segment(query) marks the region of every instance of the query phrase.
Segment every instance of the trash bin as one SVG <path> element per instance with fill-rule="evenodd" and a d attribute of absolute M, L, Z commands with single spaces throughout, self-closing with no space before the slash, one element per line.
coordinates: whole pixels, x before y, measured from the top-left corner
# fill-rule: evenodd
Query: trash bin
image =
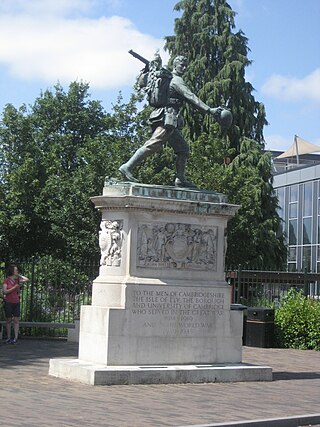
<path fill-rule="evenodd" d="M 266 307 L 247 307 L 246 332 L 246 336 L 245 345 L 247 346 L 265 348 L 269 348 L 274 346 L 274 339 L 275 335 L 274 326 L 274 309 Z"/>
<path fill-rule="evenodd" d="M 242 345 L 245 345 L 246 339 L 246 328 L 247 310 L 247 306 L 240 304 L 231 304 L 230 306 L 231 310 L 236 310 L 243 311 L 243 330 L 242 341 Z"/>

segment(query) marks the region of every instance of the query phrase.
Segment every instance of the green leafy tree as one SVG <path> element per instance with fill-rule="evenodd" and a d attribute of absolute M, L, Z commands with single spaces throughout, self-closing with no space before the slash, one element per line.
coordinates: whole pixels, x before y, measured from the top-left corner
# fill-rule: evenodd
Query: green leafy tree
<path fill-rule="evenodd" d="M 37 235 L 36 230 L 39 224 L 39 218 L 31 219 L 35 208 L 32 193 L 39 191 L 39 184 L 42 179 L 41 172 L 37 167 L 39 163 L 41 156 L 32 138 L 31 123 L 30 118 L 26 114 L 26 108 L 22 107 L 18 111 L 9 104 L 5 109 L 1 126 L 0 133 L 2 153 L 2 164 L 0 185 L 1 201 L 0 218 L 1 256 L 9 255 L 9 247 L 12 246 L 19 248 L 23 245 L 23 241 L 33 234 Z"/>
<path fill-rule="evenodd" d="M 49 254 L 59 258 L 72 257 L 76 259 L 97 257 L 99 250 L 97 240 L 100 217 L 89 198 L 100 193 L 106 176 L 116 176 L 118 166 L 135 148 L 139 128 L 135 96 L 125 105 L 120 95 L 112 114 L 105 114 L 100 102 L 90 99 L 88 83 L 72 82 L 67 92 L 59 85 L 42 93 L 29 110 L 24 106 L 18 110 L 9 104 L 4 110 L 0 133 L 3 161 L 0 184 L 1 203 L 0 230 L 2 256 L 18 258 L 24 256 Z"/>
<path fill-rule="evenodd" d="M 192 180 L 200 187 L 225 193 L 228 197 L 230 202 L 241 205 L 238 214 L 228 225 L 228 241 L 227 264 L 232 265 L 243 264 L 274 268 L 282 268 L 286 257 L 286 252 L 282 236 L 277 233 L 280 222 L 277 212 L 277 201 L 272 186 L 271 162 L 270 155 L 264 152 L 263 128 L 267 123 L 264 106 L 255 100 L 253 94 L 254 88 L 245 78 L 245 71 L 251 62 L 248 58 L 248 40 L 242 31 L 235 32 L 235 13 L 226 0 L 180 0 L 174 8 L 182 14 L 175 22 L 175 35 L 166 37 L 166 47 L 172 59 L 181 54 L 187 57 L 189 65 L 184 78 L 193 91 L 210 106 L 216 106 L 227 101 L 234 118 L 233 126 L 224 134 L 220 128 L 209 116 L 204 118 L 187 107 L 184 111 L 187 125 L 183 131 L 186 138 L 192 141 L 189 171 Z"/>

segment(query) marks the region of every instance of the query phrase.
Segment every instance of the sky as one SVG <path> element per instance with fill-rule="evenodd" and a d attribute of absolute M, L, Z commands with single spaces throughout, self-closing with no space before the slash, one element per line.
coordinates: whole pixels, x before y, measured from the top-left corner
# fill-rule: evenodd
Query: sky
<path fill-rule="evenodd" d="M 91 98 L 100 100 L 106 111 L 110 111 L 120 92 L 126 102 L 142 64 L 127 53 L 130 48 L 147 58 L 152 58 L 156 50 L 160 50 L 164 64 L 168 58 L 163 49 L 165 36 L 174 35 L 174 20 L 181 15 L 173 9 L 178 0 L 0 0 L 0 114 L 7 102 L 18 108 L 24 104 L 31 106 L 42 91 L 53 88 L 58 82 L 67 90 L 69 83 L 75 80 L 89 82 Z M 249 57 L 252 63 L 246 72 L 246 78 L 255 88 L 254 96 L 257 101 L 264 103 L 269 124 L 263 129 L 267 149 L 285 150 L 291 146 L 296 135 L 314 144 L 320 144 L 320 0 L 229 0 L 229 4 L 236 13 L 236 31 L 241 30 L 248 39 Z"/>

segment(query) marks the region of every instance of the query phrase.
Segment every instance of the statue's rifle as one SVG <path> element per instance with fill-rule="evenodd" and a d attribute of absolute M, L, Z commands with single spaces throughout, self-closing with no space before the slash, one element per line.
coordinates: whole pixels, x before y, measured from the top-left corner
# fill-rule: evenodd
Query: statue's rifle
<path fill-rule="evenodd" d="M 146 65 L 145 70 L 148 71 L 150 63 L 150 61 L 145 58 L 131 49 L 127 52 L 132 55 L 132 56 L 140 61 Z"/>

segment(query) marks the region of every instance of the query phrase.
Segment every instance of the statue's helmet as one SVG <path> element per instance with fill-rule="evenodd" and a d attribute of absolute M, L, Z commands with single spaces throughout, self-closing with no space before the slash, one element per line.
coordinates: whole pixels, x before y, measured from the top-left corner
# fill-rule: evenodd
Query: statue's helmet
<path fill-rule="evenodd" d="M 224 107 L 220 113 L 221 114 L 217 117 L 217 121 L 223 130 L 227 130 L 231 125 L 233 120 L 233 116 L 230 110 L 225 108 Z"/>

